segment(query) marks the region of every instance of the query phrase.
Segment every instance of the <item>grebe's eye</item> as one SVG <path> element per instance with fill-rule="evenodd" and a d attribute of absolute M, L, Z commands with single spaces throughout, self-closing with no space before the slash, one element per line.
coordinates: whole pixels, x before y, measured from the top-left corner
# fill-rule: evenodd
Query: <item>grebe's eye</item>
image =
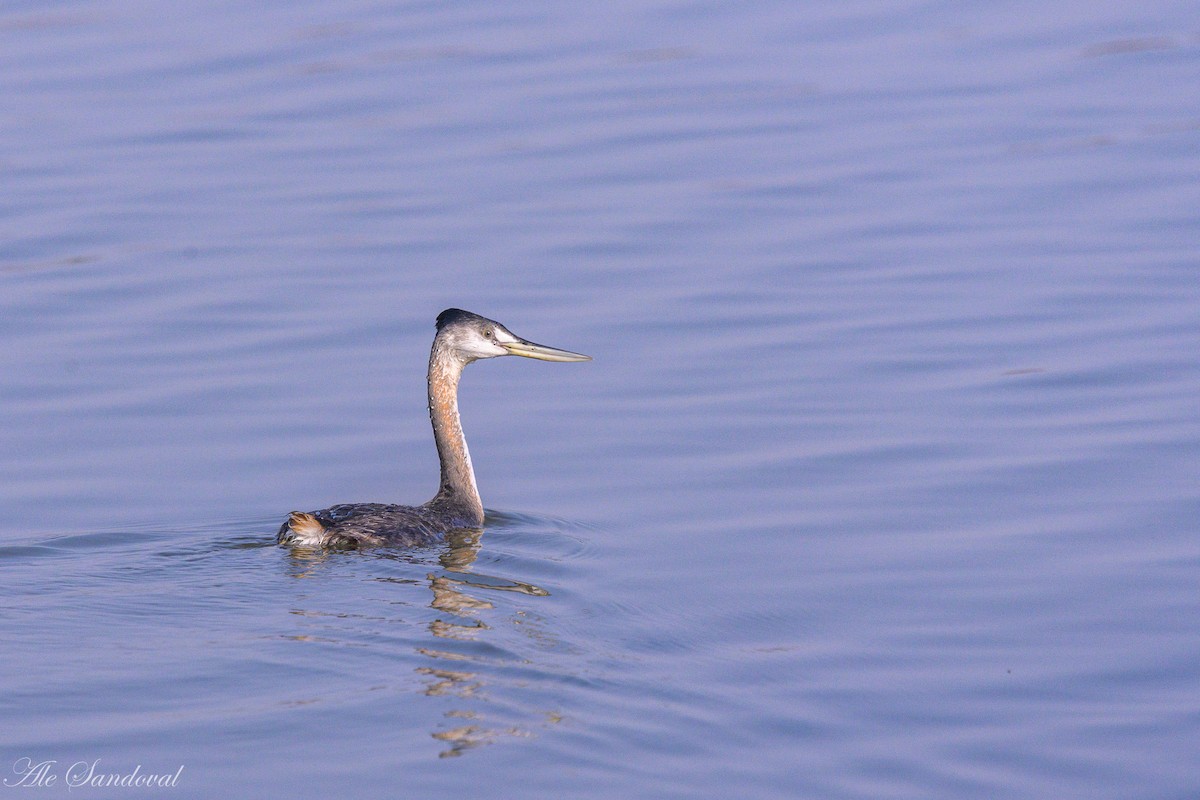
<path fill-rule="evenodd" d="M 490 327 L 486 327 L 483 332 L 484 336 L 489 339 L 494 339 L 494 329 Z"/>

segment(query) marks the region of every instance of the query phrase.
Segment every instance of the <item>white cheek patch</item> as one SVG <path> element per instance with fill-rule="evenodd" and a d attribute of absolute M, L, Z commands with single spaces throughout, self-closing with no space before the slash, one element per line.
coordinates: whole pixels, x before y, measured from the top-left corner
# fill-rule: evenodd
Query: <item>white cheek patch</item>
<path fill-rule="evenodd" d="M 457 343 L 459 349 L 475 358 L 490 358 L 502 355 L 507 355 L 507 351 L 475 331 L 471 332 Z M 498 341 L 504 341 L 500 329 L 496 328 L 495 334 Z M 516 341 L 509 333 L 507 341 Z"/>

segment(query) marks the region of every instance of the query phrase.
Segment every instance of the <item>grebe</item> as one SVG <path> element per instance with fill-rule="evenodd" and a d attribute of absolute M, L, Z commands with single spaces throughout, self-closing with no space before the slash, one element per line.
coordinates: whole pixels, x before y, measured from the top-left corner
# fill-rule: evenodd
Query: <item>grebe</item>
<path fill-rule="evenodd" d="M 558 362 L 591 361 L 589 356 L 536 344 L 517 337 L 500 323 L 460 309 L 448 309 L 439 314 L 428 367 L 428 406 L 441 467 L 440 487 L 433 498 L 419 507 L 373 503 L 342 504 L 314 512 L 292 512 L 278 533 L 278 543 L 310 547 L 385 544 L 413 546 L 436 542 L 450 529 L 483 527 L 484 513 L 458 411 L 457 390 L 463 368 L 475 360 L 511 355 Z"/>

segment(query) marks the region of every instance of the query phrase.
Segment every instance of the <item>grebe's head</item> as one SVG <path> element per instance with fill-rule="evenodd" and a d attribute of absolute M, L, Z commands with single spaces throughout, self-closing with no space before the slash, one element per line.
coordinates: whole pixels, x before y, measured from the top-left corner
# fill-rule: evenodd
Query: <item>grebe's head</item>
<path fill-rule="evenodd" d="M 467 311 L 451 308 L 440 313 L 437 318 L 437 333 L 435 342 L 446 348 L 465 364 L 480 359 L 511 355 L 527 357 L 546 361 L 567 362 L 590 361 L 590 356 L 533 343 L 516 336 L 500 323 Z"/>

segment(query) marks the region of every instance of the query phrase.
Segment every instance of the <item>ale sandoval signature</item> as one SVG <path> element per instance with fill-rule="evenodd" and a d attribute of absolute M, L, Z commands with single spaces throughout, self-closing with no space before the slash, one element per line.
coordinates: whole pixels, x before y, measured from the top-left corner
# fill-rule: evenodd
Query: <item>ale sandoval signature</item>
<path fill-rule="evenodd" d="M 17 760 L 13 766 L 14 777 L 5 778 L 3 784 L 9 787 L 42 787 L 65 786 L 69 788 L 90 787 L 104 787 L 175 788 L 184 769 L 182 764 L 172 773 L 161 773 L 145 772 L 140 764 L 127 772 L 109 772 L 102 768 L 100 759 L 89 761 L 77 761 L 62 769 L 57 760 L 46 760 L 35 762 L 32 758 L 24 757 Z"/>

